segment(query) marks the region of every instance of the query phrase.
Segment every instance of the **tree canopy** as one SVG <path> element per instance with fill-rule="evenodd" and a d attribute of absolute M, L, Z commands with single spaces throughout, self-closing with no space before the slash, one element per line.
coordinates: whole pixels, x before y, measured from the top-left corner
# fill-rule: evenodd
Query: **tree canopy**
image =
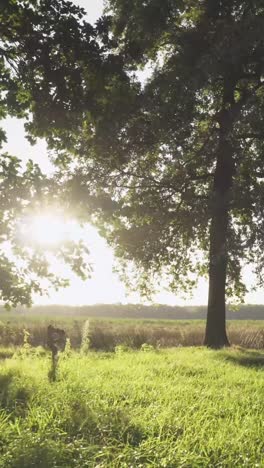
<path fill-rule="evenodd" d="M 38 128 L 38 136 L 44 136 L 46 126 L 59 133 L 61 128 L 68 129 L 70 120 L 69 113 L 74 114 L 75 93 L 78 93 L 78 77 L 75 72 L 74 65 L 79 45 L 93 34 L 92 28 L 82 22 L 83 11 L 68 2 L 60 1 L 51 2 L 46 0 L 40 2 L 27 0 L 19 1 L 3 0 L 0 6 L 0 116 L 3 120 L 7 116 L 25 118 L 29 138 L 34 141 L 35 136 L 32 128 L 36 124 Z M 15 156 L 1 152 L 0 157 L 0 299 L 8 306 L 14 306 L 18 304 L 31 305 L 32 293 L 45 293 L 49 284 L 56 288 L 69 284 L 66 280 L 58 277 L 51 271 L 50 255 L 55 253 L 53 246 L 44 251 L 22 239 L 19 233 L 20 228 L 19 223 L 25 223 L 29 214 L 41 212 L 48 204 L 58 204 L 59 186 L 55 179 L 51 181 L 40 170 L 38 166 L 29 160 L 24 169 L 22 162 Z M 72 243 L 68 241 L 56 249 L 56 255 L 70 265 L 75 272 L 84 277 L 90 270 L 87 261 L 88 248 L 80 243 Z M 6 138 L 5 133 L 1 129 L 0 138 L 1 147 Z M 92 55 L 93 45 L 90 51 L 85 51 Z"/>
<path fill-rule="evenodd" d="M 51 1 L 47 0 L 4 0 L 0 6 L 1 33 L 0 38 L 0 115 L 2 119 L 11 116 L 25 119 L 25 127 L 28 138 L 33 145 L 38 137 L 46 138 L 50 149 L 56 148 L 58 165 L 64 166 L 72 161 L 72 154 L 68 154 L 69 149 L 74 154 L 80 154 L 79 134 L 84 134 L 91 127 L 90 120 L 95 119 L 98 127 L 106 108 L 107 97 L 114 85 L 116 75 L 121 76 L 120 81 L 129 81 L 122 69 L 122 60 L 116 54 L 106 53 L 106 49 L 111 42 L 106 33 L 107 29 L 103 23 L 98 25 L 104 40 L 99 42 L 95 28 L 84 20 L 84 10 L 64 0 Z M 51 272 L 49 263 L 44 253 L 36 252 L 32 245 L 28 248 L 17 238 L 18 223 L 31 211 L 42 210 L 45 204 L 63 203 L 66 211 L 70 212 L 69 202 L 67 192 L 63 191 L 61 182 L 55 175 L 51 181 L 40 172 L 38 167 L 30 161 L 24 171 L 21 162 L 16 156 L 0 154 L 1 224 L 1 240 L 0 297 L 7 305 L 30 304 L 33 292 L 44 292 L 42 279 L 55 287 L 66 285 L 67 282 L 58 278 Z M 73 245 L 68 243 L 59 249 L 57 254 L 69 264 L 75 272 L 82 276 L 89 274 L 90 268 L 87 262 L 88 248 L 81 243 Z M 6 140 L 5 132 L 1 130 L 0 145 Z M 116 93 L 117 108 L 123 97 Z M 71 213 L 78 211 L 75 205 Z M 46 248 L 48 257 L 51 252 Z M 86 214 L 83 219 L 87 220 Z"/>
<path fill-rule="evenodd" d="M 193 285 L 195 275 L 209 275 L 209 288 L 208 323 L 206 343 L 213 346 L 228 344 L 225 329 L 225 295 L 242 298 L 246 290 L 241 276 L 242 266 L 247 263 L 256 265 L 258 285 L 263 286 L 263 113 L 264 107 L 263 44 L 264 2 L 235 0 L 229 1 L 156 0 L 128 2 L 124 0 L 109 0 L 108 13 L 97 25 L 97 34 L 105 48 L 103 57 L 117 57 L 123 68 L 112 79 L 104 82 L 104 89 L 98 110 L 88 113 L 81 132 L 74 128 L 78 143 L 72 151 L 78 156 L 77 168 L 66 170 L 74 191 L 84 201 L 116 250 L 116 254 L 127 262 L 134 260 L 139 269 L 138 281 L 147 286 L 152 276 L 158 280 L 161 274 L 168 275 L 170 287 L 174 290 Z M 143 87 L 137 79 L 137 71 L 150 62 L 154 72 Z"/>
<path fill-rule="evenodd" d="M 225 297 L 237 295 L 241 300 L 246 290 L 240 274 L 245 263 L 255 264 L 259 285 L 263 285 L 263 179 L 263 113 L 264 109 L 263 40 L 264 5 L 262 1 L 222 0 L 178 0 L 152 0 L 146 1 L 108 0 L 104 15 L 93 28 L 83 20 L 81 10 L 64 1 L 44 2 L 7 2 L 8 8 L 25 9 L 26 28 L 21 21 L 15 23 L 15 41 L 10 38 L 10 24 L 6 29 L 6 44 L 2 58 L 7 76 L 15 90 L 4 95 L 10 110 L 32 113 L 26 128 L 32 138 L 44 136 L 57 155 L 56 160 L 66 195 L 81 208 L 83 216 L 97 224 L 126 266 L 132 260 L 138 268 L 137 278 L 143 289 L 147 290 L 152 278 L 157 281 L 165 274 L 172 290 L 193 287 L 196 276 L 209 275 L 208 318 L 205 343 L 211 346 L 228 345 L 225 329 Z M 150 63 L 154 71 L 143 85 L 137 77 L 137 72 Z"/>

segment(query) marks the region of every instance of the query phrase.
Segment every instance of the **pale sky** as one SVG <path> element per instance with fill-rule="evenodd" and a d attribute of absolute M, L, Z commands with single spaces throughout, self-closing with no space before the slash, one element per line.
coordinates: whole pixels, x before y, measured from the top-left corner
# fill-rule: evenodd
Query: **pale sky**
<path fill-rule="evenodd" d="M 92 226 L 87 226 L 84 230 L 75 225 L 74 231 L 75 236 L 84 240 L 88 247 L 91 253 L 91 259 L 94 269 L 91 280 L 83 281 L 78 278 L 69 271 L 62 271 L 62 265 L 54 263 L 54 268 L 56 272 L 61 272 L 67 275 L 71 280 L 71 286 L 58 292 L 50 291 L 49 297 L 40 297 L 36 296 L 34 300 L 36 304 L 58 304 L 79 305 L 99 303 L 119 303 L 140 302 L 140 298 L 138 294 L 128 294 L 124 286 L 116 275 L 112 271 L 114 260 L 113 253 L 106 243 Z M 8 140 L 3 149 L 11 154 L 18 156 L 24 161 L 30 158 L 39 164 L 42 170 L 47 173 L 52 173 L 52 165 L 48 158 L 46 142 L 41 139 L 35 146 L 31 146 L 25 138 L 24 134 L 23 121 L 9 117 L 1 126 L 6 130 L 7 134 Z M 198 305 L 207 303 L 207 281 L 201 280 L 199 286 L 195 292 L 192 299 L 186 301 L 166 291 L 162 291 L 153 298 L 153 302 L 158 303 L 166 303 L 172 305 Z M 103 4 L 103 0 L 74 0 L 74 2 L 87 10 L 87 19 L 91 22 L 95 22 L 102 12 Z M 257 293 L 249 294 L 246 299 L 248 303 L 264 303 L 264 290 Z M 250 272 L 247 272 L 246 277 L 249 282 L 251 277 Z"/>

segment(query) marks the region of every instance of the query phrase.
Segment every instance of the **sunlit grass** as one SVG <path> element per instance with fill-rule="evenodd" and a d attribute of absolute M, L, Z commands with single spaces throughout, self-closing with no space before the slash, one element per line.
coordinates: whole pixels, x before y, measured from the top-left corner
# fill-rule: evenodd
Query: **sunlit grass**
<path fill-rule="evenodd" d="M 73 352 L 70 357 L 61 360 L 58 382 L 50 384 L 47 375 L 49 363 L 47 357 L 26 357 L 2 360 L 0 379 L 1 412 L 0 417 L 1 467 L 121 467 L 231 467 L 262 467 L 264 462 L 264 409 L 263 404 L 264 382 L 264 352 L 234 350 L 213 351 L 200 348 L 182 348 L 177 350 L 113 353 L 89 353 L 86 357 Z"/>

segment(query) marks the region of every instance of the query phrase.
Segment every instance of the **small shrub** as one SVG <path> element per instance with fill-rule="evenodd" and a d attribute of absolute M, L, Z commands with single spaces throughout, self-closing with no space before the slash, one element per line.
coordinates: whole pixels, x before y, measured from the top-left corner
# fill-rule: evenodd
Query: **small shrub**
<path fill-rule="evenodd" d="M 23 345 L 15 354 L 15 356 L 22 357 L 26 357 L 30 355 L 30 354 L 34 354 L 34 347 L 33 349 L 29 342 L 30 333 L 25 329 L 22 331 L 24 332 L 23 341 Z"/>
<path fill-rule="evenodd" d="M 124 344 L 120 344 L 120 345 L 115 346 L 115 349 L 114 350 L 117 355 L 120 355 L 125 353 L 131 351 L 131 350 L 128 346 Z"/>
<path fill-rule="evenodd" d="M 45 356 L 46 354 L 46 350 L 41 346 L 37 346 L 36 348 L 32 348 L 32 354 L 34 350 L 34 355 L 37 357 Z"/>
<path fill-rule="evenodd" d="M 140 350 L 144 352 L 150 352 L 155 350 L 153 349 L 155 349 L 153 345 L 147 343 L 143 343 L 141 346 Z"/>

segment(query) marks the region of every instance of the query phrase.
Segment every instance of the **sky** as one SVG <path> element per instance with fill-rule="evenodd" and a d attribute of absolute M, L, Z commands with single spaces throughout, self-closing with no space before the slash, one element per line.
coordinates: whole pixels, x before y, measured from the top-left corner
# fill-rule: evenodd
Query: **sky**
<path fill-rule="evenodd" d="M 57 272 L 67 273 L 71 281 L 71 286 L 57 292 L 50 291 L 49 297 L 34 296 L 34 304 L 58 304 L 79 305 L 101 303 L 117 303 L 142 302 L 138 294 L 133 294 L 128 292 L 123 284 L 112 270 L 114 262 L 114 258 L 112 250 L 107 246 L 106 241 L 99 236 L 95 228 L 91 226 L 87 226 L 83 229 L 75 225 L 72 229 L 74 236 L 80 239 L 82 238 L 88 247 L 91 253 L 91 261 L 93 265 L 93 271 L 91 279 L 83 281 L 78 278 L 69 271 L 64 271 L 62 265 L 54 263 L 54 270 Z M 21 158 L 24 162 L 30 158 L 39 164 L 42 170 L 47 173 L 52 173 L 53 167 L 48 158 L 46 142 L 40 139 L 36 145 L 31 146 L 26 139 L 22 120 L 8 118 L 1 126 L 6 130 L 8 140 L 3 149 L 8 152 Z M 168 292 L 164 290 L 152 298 L 154 303 L 166 303 L 172 305 L 199 305 L 207 303 L 207 290 L 208 286 L 206 280 L 201 280 L 197 288 L 194 292 L 193 297 L 187 300 Z M 87 12 L 87 20 L 93 23 L 101 15 L 103 8 L 103 0 L 74 0 L 73 3 L 82 6 Z M 247 302 L 252 303 L 264 303 L 264 290 L 249 294 L 246 298 Z M 251 275 L 249 269 L 246 273 L 246 278 L 247 282 L 251 282 Z M 57 230 L 55 222 L 53 229 Z M 62 228 L 67 230 L 67 226 Z"/>
<path fill-rule="evenodd" d="M 72 0 L 73 3 L 83 8 L 87 11 L 87 18 L 89 22 L 93 23 L 101 16 L 103 9 L 103 0 Z"/>

